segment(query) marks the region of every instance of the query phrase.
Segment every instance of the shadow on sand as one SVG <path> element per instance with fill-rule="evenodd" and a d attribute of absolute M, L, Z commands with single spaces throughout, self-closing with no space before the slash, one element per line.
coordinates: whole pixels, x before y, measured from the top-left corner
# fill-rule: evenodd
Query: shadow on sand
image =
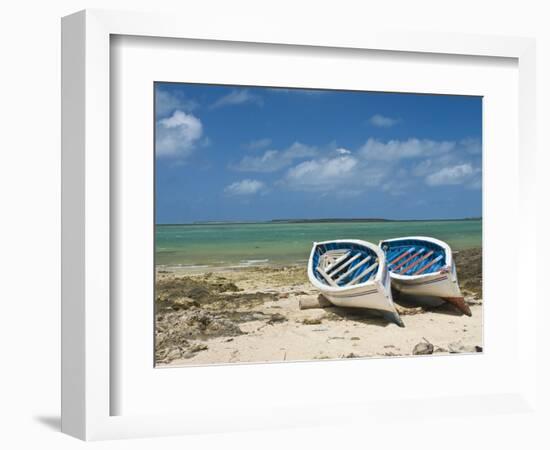
<path fill-rule="evenodd" d="M 403 308 L 416 308 L 420 307 L 427 312 L 452 316 L 461 316 L 464 314 L 454 306 L 446 301 L 439 298 L 429 297 L 420 297 L 400 295 L 396 295 L 393 299 L 395 303 Z"/>
<path fill-rule="evenodd" d="M 334 307 L 330 307 L 325 310 L 337 316 L 334 320 L 339 320 L 354 321 L 362 324 L 366 324 L 381 327 L 386 327 L 393 323 L 393 318 L 381 311 L 366 309 L 352 308 Z"/>

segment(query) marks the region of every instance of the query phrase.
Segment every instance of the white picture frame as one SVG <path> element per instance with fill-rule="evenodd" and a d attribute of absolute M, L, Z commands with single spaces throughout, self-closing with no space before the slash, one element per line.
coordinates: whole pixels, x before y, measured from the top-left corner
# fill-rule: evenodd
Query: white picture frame
<path fill-rule="evenodd" d="M 62 108 L 62 168 L 63 172 L 62 193 L 62 431 L 85 440 L 154 436 L 215 431 L 229 431 L 338 422 L 360 417 L 367 420 L 381 414 L 393 421 L 391 402 L 346 402 L 325 404 L 275 405 L 272 410 L 244 411 L 228 420 L 205 411 L 201 413 L 112 414 L 114 390 L 121 388 L 113 381 L 112 362 L 118 355 L 113 351 L 112 338 L 117 332 L 110 299 L 114 288 L 111 278 L 111 229 L 112 225 L 111 188 L 117 177 L 111 170 L 110 152 L 111 140 L 110 108 L 112 100 L 110 88 L 111 36 L 134 36 L 273 45 L 299 46 L 303 49 L 324 48 L 336 53 L 352 49 L 407 53 L 411 59 L 439 54 L 517 59 L 519 87 L 518 112 L 519 154 L 519 181 L 512 188 L 519 198 L 518 213 L 522 216 L 521 231 L 534 235 L 536 216 L 536 197 L 530 175 L 535 172 L 535 45 L 532 39 L 425 33 L 398 33 L 381 30 L 352 30 L 334 36 L 313 28 L 308 34 L 251 23 L 236 29 L 229 24 L 211 29 L 188 18 L 168 15 L 88 10 L 64 18 L 62 24 Z M 536 330 L 530 323 L 528 311 L 536 311 L 536 283 L 526 286 L 517 319 L 518 373 L 517 379 L 499 394 L 484 395 L 479 393 L 460 398 L 446 397 L 432 399 L 443 414 L 470 414 L 472 404 L 489 414 L 498 413 L 504 404 L 517 413 L 534 408 L 536 395 Z M 518 249 L 518 259 L 535 261 L 536 257 L 536 239 L 531 239 Z M 410 414 L 422 409 L 422 400 L 402 397 Z M 367 361 L 349 361 L 341 370 L 354 371 Z M 517 265 L 518 278 L 532 279 L 525 266 Z M 280 371 L 277 365 L 263 365 L 261 372 Z M 313 375 L 317 364 L 308 364 L 306 371 Z M 387 371 L 393 367 L 380 361 Z M 240 372 L 251 368 L 240 366 Z"/>

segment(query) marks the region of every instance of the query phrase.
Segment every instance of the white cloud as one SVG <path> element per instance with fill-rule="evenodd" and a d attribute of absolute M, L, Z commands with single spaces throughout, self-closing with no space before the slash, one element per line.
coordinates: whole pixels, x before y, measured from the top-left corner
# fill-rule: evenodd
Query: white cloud
<path fill-rule="evenodd" d="M 239 90 L 234 90 L 219 99 L 211 105 L 211 109 L 216 109 L 222 107 L 234 105 L 238 105 L 248 103 L 254 103 L 258 105 L 263 105 L 263 100 L 260 96 L 253 94 L 248 90 L 244 89 Z"/>
<path fill-rule="evenodd" d="M 354 172 L 358 164 L 358 160 L 351 156 L 345 155 L 333 158 L 323 158 L 316 160 L 311 160 L 302 162 L 288 170 L 281 183 L 291 189 L 298 190 L 328 192 L 333 191 L 339 186 L 348 185 L 351 187 L 357 179 Z"/>
<path fill-rule="evenodd" d="M 375 139 L 369 138 L 367 142 L 362 146 L 359 152 L 365 159 L 372 160 L 395 161 L 406 158 L 414 158 L 425 157 L 444 154 L 451 151 L 455 148 L 456 143 L 451 141 L 436 141 L 425 139 L 421 139 L 412 138 L 405 141 L 396 140 L 392 140 L 385 142 Z"/>
<path fill-rule="evenodd" d="M 344 155 L 351 154 L 351 151 L 344 148 L 337 148 L 335 152 L 341 155 Z"/>
<path fill-rule="evenodd" d="M 469 138 L 465 138 L 467 139 L 462 139 L 459 143 L 460 145 L 467 153 L 475 155 L 477 154 L 481 154 L 482 150 L 482 145 L 480 140 L 479 139 Z"/>
<path fill-rule="evenodd" d="M 389 128 L 397 124 L 400 120 L 392 118 L 379 114 L 375 114 L 369 119 L 369 123 L 374 126 L 376 127 L 383 128 Z"/>
<path fill-rule="evenodd" d="M 411 138 L 407 140 L 393 140 L 385 142 L 370 138 L 358 151 L 352 152 L 345 148 L 333 148 L 323 153 L 318 152 L 313 159 L 291 165 L 277 184 L 292 190 L 311 191 L 337 195 L 344 192 L 365 193 L 369 191 L 378 190 L 395 195 L 406 195 L 410 190 L 443 185 L 462 185 L 466 188 L 472 189 L 479 188 L 481 177 L 479 166 L 479 156 L 469 151 L 474 144 L 465 142 L 425 140 Z M 266 152 L 263 156 L 264 160 L 273 159 L 278 155 Z"/>
<path fill-rule="evenodd" d="M 254 172 L 274 172 L 289 166 L 296 160 L 311 157 L 317 155 L 317 150 L 313 147 L 308 146 L 295 141 L 289 148 L 282 150 L 267 150 L 260 156 L 246 156 L 242 158 L 240 162 L 231 168 L 239 171 Z"/>
<path fill-rule="evenodd" d="M 203 132 L 203 128 L 200 119 L 191 114 L 176 110 L 171 116 L 157 121 L 156 132 L 156 155 L 162 157 L 175 157 L 184 158 L 190 154 L 201 137 Z"/>
<path fill-rule="evenodd" d="M 165 117 L 173 114 L 177 110 L 188 112 L 195 110 L 198 106 L 198 103 L 190 99 L 186 98 L 182 91 L 178 91 L 168 92 L 158 87 L 155 94 L 155 110 L 157 118 Z"/>
<path fill-rule="evenodd" d="M 265 185 L 262 181 L 250 179 L 246 179 L 233 183 L 225 187 L 224 192 L 229 195 L 241 196 L 252 195 L 260 192 L 265 189 Z"/>
<path fill-rule="evenodd" d="M 472 179 L 474 175 L 479 174 L 480 169 L 473 168 L 470 163 L 465 163 L 457 165 L 443 168 L 436 172 L 432 173 L 425 178 L 425 182 L 430 186 L 453 185 L 462 184 Z"/>
<path fill-rule="evenodd" d="M 272 142 L 272 140 L 268 138 L 263 138 L 261 139 L 253 140 L 249 142 L 245 145 L 245 147 L 252 150 L 256 150 L 265 148 L 270 146 Z"/>

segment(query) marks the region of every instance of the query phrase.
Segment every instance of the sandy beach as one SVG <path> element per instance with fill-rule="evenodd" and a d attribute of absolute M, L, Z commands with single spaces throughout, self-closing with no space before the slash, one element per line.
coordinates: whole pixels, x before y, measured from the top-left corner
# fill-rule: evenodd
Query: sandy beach
<path fill-rule="evenodd" d="M 472 311 L 472 317 L 463 316 L 449 304 L 433 307 L 400 302 L 397 306 L 406 328 L 401 328 L 374 311 L 333 307 L 299 310 L 300 299 L 315 299 L 320 293 L 308 282 L 305 266 L 270 267 L 253 267 L 233 269 L 221 269 L 207 272 L 161 268 L 157 270 L 156 327 L 156 361 L 158 367 L 235 363 L 287 361 L 404 356 L 412 355 L 420 350 L 441 354 L 482 351 L 481 248 L 456 252 L 455 257 L 461 288 Z"/>

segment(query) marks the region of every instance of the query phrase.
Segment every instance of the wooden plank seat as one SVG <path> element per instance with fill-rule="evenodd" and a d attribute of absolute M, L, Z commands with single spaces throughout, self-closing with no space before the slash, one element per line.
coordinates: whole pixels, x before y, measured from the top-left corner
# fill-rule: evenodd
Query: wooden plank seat
<path fill-rule="evenodd" d="M 403 251 L 398 253 L 397 257 L 388 263 L 388 266 L 390 266 L 397 263 L 398 262 L 403 258 L 415 250 L 415 247 L 409 247 L 411 248 L 407 248 Z"/>
<path fill-rule="evenodd" d="M 407 258 L 398 265 L 395 267 L 391 268 L 392 273 L 393 272 L 396 272 L 402 267 L 410 261 L 419 256 L 425 251 L 425 248 L 420 248 L 420 250 L 409 257 Z"/>
<path fill-rule="evenodd" d="M 328 263 L 324 268 L 324 269 L 327 274 L 333 269 L 350 256 L 351 251 L 347 251 L 349 252 L 346 252 L 341 256 Z"/>
<path fill-rule="evenodd" d="M 354 266 L 349 269 L 337 278 L 336 279 L 337 283 L 341 281 L 349 275 L 365 264 L 373 258 L 369 255 L 368 257 L 364 259 Z"/>
<path fill-rule="evenodd" d="M 415 261 L 414 261 L 410 264 L 402 269 L 401 268 L 400 274 L 404 274 L 411 270 L 413 268 L 417 266 L 423 261 L 431 256 L 434 252 L 435 251 L 429 251 L 428 253 L 424 255 L 419 259 Z"/>
<path fill-rule="evenodd" d="M 356 264 L 354 266 L 350 267 L 352 263 L 365 255 L 358 253 L 346 260 L 344 257 L 339 257 L 339 258 L 323 268 L 321 263 L 315 269 L 329 285 L 335 287 L 339 287 L 341 282 L 373 259 L 371 255 L 370 255 L 361 260 Z M 365 270 L 358 274 L 351 280 L 342 286 L 347 286 L 355 284 L 367 275 L 371 273 L 378 265 L 377 259 L 376 262 Z M 342 273 L 342 271 L 347 268 L 349 269 Z M 344 256 L 349 257 L 349 251 L 348 254 Z"/>
<path fill-rule="evenodd" d="M 316 268 L 317 271 L 329 285 L 334 287 L 338 287 L 338 285 L 324 270 L 319 267 Z"/>
<path fill-rule="evenodd" d="M 353 262 L 362 256 L 362 253 L 358 253 L 352 257 L 342 264 L 341 264 L 333 271 L 332 272 L 331 276 L 333 276 L 340 272 L 347 267 Z M 334 266 L 333 266 L 326 272 L 328 273 Z"/>
<path fill-rule="evenodd" d="M 364 281 L 368 281 L 373 270 L 377 268 L 378 266 L 378 261 L 375 262 L 375 263 L 362 272 L 349 282 L 345 285 L 348 286 L 354 285 L 356 284 L 367 275 L 369 275 L 369 277 Z"/>
<path fill-rule="evenodd" d="M 418 275 L 423 273 L 443 258 L 443 255 L 439 255 L 439 256 L 435 258 L 427 264 L 422 267 L 418 268 L 413 274 L 414 275 Z"/>

